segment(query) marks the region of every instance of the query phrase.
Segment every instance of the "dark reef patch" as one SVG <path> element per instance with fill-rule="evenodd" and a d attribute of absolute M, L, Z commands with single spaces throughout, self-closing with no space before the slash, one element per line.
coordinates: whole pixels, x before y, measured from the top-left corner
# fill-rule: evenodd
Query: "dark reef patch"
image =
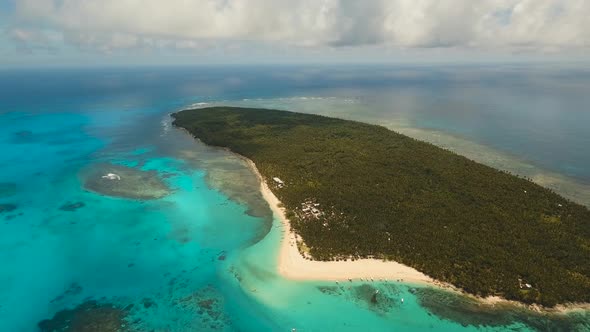
<path fill-rule="evenodd" d="M 161 174 L 161 178 L 165 179 L 172 178 L 178 176 L 178 174 L 169 172 L 164 172 Z"/>
<path fill-rule="evenodd" d="M 46 320 L 42 320 L 37 324 L 41 332 L 124 332 L 133 331 L 128 327 L 125 319 L 128 313 L 126 310 L 117 308 L 111 304 L 100 304 L 95 301 L 88 301 L 71 310 L 63 310 L 55 314 L 53 318 Z"/>
<path fill-rule="evenodd" d="M 326 295 L 337 296 L 342 296 L 379 314 L 384 314 L 400 306 L 401 304 L 401 293 L 397 286 L 390 284 L 377 284 L 373 285 L 369 284 L 362 284 L 355 286 L 344 286 L 340 285 L 334 286 L 317 286 L 318 290 Z"/>
<path fill-rule="evenodd" d="M 418 288 L 415 293 L 419 304 L 433 314 L 441 318 L 457 322 L 463 325 L 482 326 L 504 326 L 512 324 L 515 320 L 511 316 L 508 311 L 494 310 L 492 306 L 485 305 L 472 298 L 431 288 Z"/>
<path fill-rule="evenodd" d="M 224 261 L 227 257 L 227 252 L 225 251 L 221 251 L 223 252 L 220 252 L 217 258 L 220 261 Z"/>
<path fill-rule="evenodd" d="M 222 330 L 229 325 L 232 325 L 229 319 L 224 312 L 224 301 L 222 295 L 212 286 L 207 286 L 199 291 L 178 300 L 176 305 L 191 310 L 195 310 L 200 317 L 200 324 L 191 327 L 197 330 L 206 330 L 210 329 L 217 330 Z"/>
<path fill-rule="evenodd" d="M 335 286 L 317 286 L 318 290 L 323 293 L 329 295 L 337 296 L 342 295 L 344 291 L 343 290 L 341 287 Z"/>
<path fill-rule="evenodd" d="M 140 169 L 120 165 L 108 164 L 99 164 L 82 172 L 82 180 L 85 189 L 104 195 L 132 199 L 143 200 L 158 199 L 168 195 L 172 192 L 159 176 L 156 171 L 144 171 Z"/>
<path fill-rule="evenodd" d="M 489 327 L 497 327 L 506 326 L 517 323 L 522 323 L 541 331 L 579 331 L 590 330 L 590 312 L 573 312 L 568 314 L 558 313 L 536 312 L 522 307 L 509 304 L 498 304 L 494 305 L 483 303 L 471 297 L 432 288 L 418 288 L 415 293 L 419 304 L 428 311 L 440 318 L 456 322 L 464 326 Z"/>
<path fill-rule="evenodd" d="M 76 211 L 76 210 L 85 206 L 85 203 L 83 202 L 78 202 L 70 203 L 68 202 L 61 206 L 60 207 L 59 209 L 63 211 L 69 211 L 71 212 Z"/>
<path fill-rule="evenodd" d="M 83 289 L 79 284 L 74 282 L 70 284 L 68 288 L 61 294 L 50 301 L 50 303 L 53 303 L 58 302 L 66 298 L 66 297 L 73 296 L 77 295 L 81 293 Z"/>
<path fill-rule="evenodd" d="M 378 313 L 386 313 L 400 306 L 401 302 L 400 292 L 396 286 L 389 284 L 384 284 L 377 287 L 368 284 L 364 284 L 353 288 L 353 295 L 356 301 L 362 302 L 368 306 L 368 308 Z"/>
<path fill-rule="evenodd" d="M 144 308 L 147 309 L 151 308 L 153 306 L 157 306 L 155 302 L 150 298 L 143 298 L 141 302 Z"/>
<path fill-rule="evenodd" d="M 0 213 L 10 212 L 15 210 L 19 207 L 15 204 L 9 203 L 3 203 L 5 204 L 0 204 Z"/>
<path fill-rule="evenodd" d="M 208 285 L 200 289 L 187 290 L 191 285 L 189 280 L 182 278 L 180 275 L 172 278 L 168 284 L 167 296 L 161 297 L 157 300 L 163 301 L 157 304 L 153 298 L 144 298 L 140 300 L 132 306 L 128 306 L 130 312 L 128 318 L 135 331 L 220 331 L 235 330 L 227 328 L 232 326 L 231 318 L 226 314 L 226 305 L 223 295 L 212 285 Z M 169 329 L 154 329 L 154 326 L 146 319 L 141 318 L 152 316 L 154 312 L 160 313 L 162 309 L 168 305 L 173 306 L 175 312 L 179 315 L 171 317 L 178 327 Z"/>

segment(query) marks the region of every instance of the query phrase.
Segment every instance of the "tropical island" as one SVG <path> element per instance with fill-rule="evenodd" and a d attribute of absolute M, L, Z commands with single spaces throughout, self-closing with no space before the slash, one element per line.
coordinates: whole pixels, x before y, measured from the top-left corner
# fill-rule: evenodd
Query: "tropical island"
<path fill-rule="evenodd" d="M 319 261 L 338 261 L 370 258 L 397 262 L 411 267 L 434 279 L 446 282 L 477 296 L 499 296 L 516 301 L 552 306 L 563 303 L 590 302 L 590 210 L 528 180 L 478 163 L 454 153 L 391 131 L 384 127 L 322 116 L 274 110 L 227 107 L 211 107 L 183 111 L 173 114 L 174 125 L 183 128 L 206 144 L 226 148 L 253 161 L 263 179 L 282 204 L 293 231 L 297 234 L 299 250 L 311 259 Z"/>

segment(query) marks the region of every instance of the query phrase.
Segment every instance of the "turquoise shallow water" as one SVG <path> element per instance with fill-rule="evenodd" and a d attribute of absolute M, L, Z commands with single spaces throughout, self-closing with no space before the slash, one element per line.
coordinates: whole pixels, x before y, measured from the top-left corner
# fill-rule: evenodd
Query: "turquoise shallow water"
<path fill-rule="evenodd" d="M 556 317 L 539 315 L 512 308 L 493 309 L 476 306 L 455 295 L 403 283 L 368 283 L 296 282 L 283 279 L 276 274 L 276 260 L 281 232 L 259 192 L 257 180 L 240 159 L 226 152 L 203 145 L 171 126 L 168 113 L 192 102 L 226 100 L 243 103 L 246 97 L 258 97 L 257 105 L 295 106 L 288 100 L 276 101 L 288 91 L 301 92 L 300 80 L 282 78 L 269 83 L 248 70 L 238 73 L 242 80 L 255 80 L 255 87 L 236 86 L 235 70 L 204 71 L 208 81 L 193 73 L 177 72 L 171 75 L 149 69 L 124 72 L 106 71 L 50 73 L 11 73 L 0 80 L 3 90 L 0 114 L 0 203 L 7 207 L 0 214 L 0 331 L 40 331 L 38 323 L 66 310 L 73 310 L 74 316 L 57 316 L 51 323 L 63 328 L 82 316 L 105 326 L 114 322 L 123 331 L 292 331 L 349 331 L 570 330 L 584 330 L 590 326 L 588 312 Z M 164 198 L 146 200 L 118 197 L 85 189 L 90 174 L 103 174 L 112 165 L 164 183 L 171 192 Z M 348 103 L 348 98 L 336 98 L 337 104 L 326 104 L 324 99 L 313 99 L 296 107 L 321 109 L 326 114 L 338 114 L 334 106 Z M 19 82 L 7 92 L 7 77 Z M 370 302 L 375 289 L 381 291 L 377 303 Z M 121 316 L 101 314 L 107 307 Z M 55 84 L 43 85 L 44 80 L 56 76 Z M 319 88 L 311 85 L 305 88 L 314 91 Z"/>

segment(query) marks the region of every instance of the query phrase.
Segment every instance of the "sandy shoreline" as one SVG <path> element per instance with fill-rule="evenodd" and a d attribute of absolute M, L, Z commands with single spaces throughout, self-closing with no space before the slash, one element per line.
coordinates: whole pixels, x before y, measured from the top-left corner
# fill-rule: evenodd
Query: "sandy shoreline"
<path fill-rule="evenodd" d="M 534 311 L 558 314 L 564 314 L 574 311 L 590 311 L 590 303 L 578 303 L 560 304 L 552 308 L 548 308 L 534 304 L 529 305 L 497 296 L 482 297 L 471 295 L 451 284 L 434 279 L 411 267 L 394 261 L 385 261 L 374 259 L 361 259 L 353 261 L 316 261 L 305 259 L 298 249 L 296 243 L 296 234 L 291 230 L 289 221 L 286 217 L 284 208 L 282 208 L 279 200 L 269 188 L 253 161 L 238 154 L 246 162 L 259 179 L 261 192 L 264 198 L 268 203 L 274 215 L 281 221 L 283 233 L 277 265 L 279 274 L 286 279 L 316 281 L 321 280 L 338 282 L 343 281 L 398 281 L 406 283 L 432 286 L 449 291 L 459 293 L 477 299 L 481 303 L 492 307 L 502 304 L 512 305 Z"/>
<path fill-rule="evenodd" d="M 358 280 L 378 281 L 380 280 L 401 281 L 409 283 L 426 284 L 446 288 L 455 288 L 450 285 L 436 280 L 411 267 L 392 261 L 385 261 L 374 259 L 361 259 L 353 261 L 316 261 L 305 259 L 298 249 L 296 243 L 296 234 L 292 231 L 284 210 L 281 206 L 279 200 L 270 189 L 253 161 L 226 148 L 225 150 L 235 155 L 246 162 L 249 167 L 259 180 L 262 195 L 269 205 L 275 217 L 281 221 L 283 235 L 278 260 L 278 271 L 280 275 L 288 279 L 297 280 L 326 280 L 337 281 Z M 178 127 L 197 140 L 186 128 Z"/>
<path fill-rule="evenodd" d="M 250 167 L 260 180 L 261 187 L 260 189 L 264 199 L 268 202 L 273 214 L 282 222 L 283 232 L 278 260 L 278 273 L 287 279 L 298 280 L 329 280 L 333 281 L 362 280 L 372 281 L 387 280 L 396 280 L 411 283 L 440 285 L 440 283 L 419 271 L 408 266 L 392 261 L 385 261 L 374 259 L 363 259 L 352 261 L 316 261 L 305 259 L 298 249 L 296 243 L 296 234 L 291 231 L 289 220 L 286 218 L 284 208 L 281 207 L 279 200 L 270 189 L 252 161 L 244 158 Z"/>
<path fill-rule="evenodd" d="M 259 180 L 262 195 L 269 205 L 275 217 L 281 221 L 283 235 L 278 260 L 278 271 L 280 275 L 288 279 L 297 280 L 324 280 L 339 281 L 358 280 L 378 281 L 380 280 L 401 281 L 408 283 L 426 284 L 440 287 L 453 289 L 452 285 L 438 281 L 413 268 L 394 261 L 385 261 L 374 259 L 361 259 L 353 261 L 316 261 L 305 259 L 298 249 L 296 243 L 296 235 L 291 229 L 290 224 L 281 205 L 279 200 L 270 189 L 253 161 L 226 148 L 225 150 L 235 155 L 246 162 L 249 167 Z M 198 140 L 186 128 L 178 127 L 192 137 Z"/>
<path fill-rule="evenodd" d="M 261 193 L 276 217 L 281 221 L 283 233 L 277 265 L 278 273 L 286 279 L 297 280 L 314 280 L 339 281 L 352 280 L 375 281 L 395 281 L 432 286 L 458 293 L 474 298 L 486 305 L 509 304 L 540 312 L 560 314 L 576 311 L 590 311 L 590 303 L 573 303 L 559 304 L 552 308 L 548 308 L 534 304 L 530 305 L 496 296 L 481 297 L 472 295 L 448 283 L 434 279 L 411 267 L 392 261 L 384 261 L 373 259 L 364 259 L 353 261 L 333 261 L 329 262 L 308 260 L 304 258 L 297 248 L 295 234 L 291 231 L 290 224 L 281 205 L 279 200 L 269 188 L 253 161 L 226 148 L 220 148 L 245 161 L 249 167 L 259 180 Z M 186 132 L 192 139 L 201 140 L 182 127 L 176 127 Z"/>

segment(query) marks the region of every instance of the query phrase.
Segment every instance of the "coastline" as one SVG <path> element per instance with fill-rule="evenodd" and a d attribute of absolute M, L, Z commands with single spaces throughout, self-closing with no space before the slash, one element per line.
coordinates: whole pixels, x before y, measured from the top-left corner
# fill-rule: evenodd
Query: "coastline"
<path fill-rule="evenodd" d="M 296 280 L 345 281 L 351 280 L 396 281 L 424 285 L 428 285 L 451 290 L 455 290 L 454 286 L 434 279 L 411 267 L 394 261 L 385 261 L 374 259 L 360 259 L 353 261 L 315 261 L 304 258 L 298 249 L 296 243 L 296 234 L 291 230 L 290 223 L 279 200 L 270 189 L 253 161 L 246 157 L 236 153 L 227 148 L 222 149 L 236 156 L 244 161 L 259 180 L 261 193 L 264 199 L 268 204 L 274 216 L 282 223 L 282 234 L 277 266 L 279 275 L 287 279 Z M 194 139 L 200 140 L 183 127 L 175 126 Z"/>
<path fill-rule="evenodd" d="M 393 131 L 421 141 L 427 142 L 451 151 L 485 165 L 501 170 L 527 177 L 537 184 L 555 191 L 567 199 L 590 208 L 590 184 L 577 181 L 573 178 L 539 166 L 508 152 L 499 150 L 489 145 L 474 142 L 463 136 L 439 130 L 413 127 L 404 122 L 394 121 L 378 121 L 330 113 L 318 113 L 318 115 L 333 117 L 346 120 L 364 122 L 381 125 Z M 179 111 L 219 106 L 260 107 L 261 104 L 244 104 L 240 102 L 213 101 L 208 103 L 195 103 Z M 276 108 L 276 105 L 265 105 L 262 101 L 262 107 L 271 108 Z M 292 107 L 285 106 L 277 108 L 287 111 Z"/>
<path fill-rule="evenodd" d="M 385 261 L 374 259 L 360 259 L 353 261 L 315 261 L 304 258 L 297 246 L 297 236 L 291 229 L 289 221 L 279 199 L 273 193 L 252 160 L 225 148 L 225 150 L 241 158 L 258 178 L 260 185 L 260 192 L 269 205 L 275 217 L 280 220 L 282 227 L 281 243 L 277 259 L 277 273 L 285 279 L 303 281 L 330 281 L 337 282 L 360 281 L 372 282 L 385 281 L 394 281 L 423 286 L 428 286 L 455 293 L 475 299 L 485 306 L 492 307 L 506 305 L 514 306 L 541 313 L 562 315 L 577 311 L 590 311 L 590 303 L 575 303 L 559 304 L 552 308 L 548 308 L 535 304 L 528 305 L 514 300 L 509 300 L 497 295 L 483 297 L 470 294 L 448 283 L 432 278 L 409 266 L 393 261 Z"/>
<path fill-rule="evenodd" d="M 546 307 L 536 304 L 528 304 L 494 295 L 483 297 L 471 294 L 449 283 L 432 278 L 409 266 L 393 261 L 385 261 L 374 259 L 360 259 L 353 261 L 316 261 L 304 258 L 297 246 L 297 235 L 291 230 L 290 223 L 280 201 L 268 186 L 264 178 L 252 160 L 225 147 L 217 147 L 243 160 L 256 176 L 260 184 L 259 190 L 271 209 L 274 216 L 281 221 L 282 233 L 280 247 L 277 259 L 277 274 L 286 279 L 298 281 L 330 281 L 334 282 L 363 281 L 370 282 L 393 281 L 432 287 L 462 295 L 476 300 L 482 305 L 490 308 L 509 305 L 533 311 L 537 313 L 563 315 L 573 312 L 586 311 L 590 312 L 590 303 L 565 303 L 559 304 L 554 307 Z M 182 130 L 192 138 L 202 142 L 199 138 L 190 133 L 187 129 L 179 126 L 173 126 Z"/>
<path fill-rule="evenodd" d="M 431 285 L 442 287 L 446 286 L 451 287 L 430 277 L 415 269 L 394 261 L 385 261 L 374 259 L 361 259 L 353 261 L 315 261 L 304 258 L 297 247 L 296 234 L 291 230 L 290 225 L 280 201 L 269 188 L 253 161 L 247 158 L 240 156 L 249 166 L 259 179 L 260 183 L 260 190 L 264 198 L 268 203 L 275 217 L 279 219 L 283 227 L 280 250 L 278 257 L 278 273 L 285 278 L 293 280 L 314 280 L 337 281 L 360 280 L 372 281 L 387 280 L 395 280 L 410 283 Z"/>

